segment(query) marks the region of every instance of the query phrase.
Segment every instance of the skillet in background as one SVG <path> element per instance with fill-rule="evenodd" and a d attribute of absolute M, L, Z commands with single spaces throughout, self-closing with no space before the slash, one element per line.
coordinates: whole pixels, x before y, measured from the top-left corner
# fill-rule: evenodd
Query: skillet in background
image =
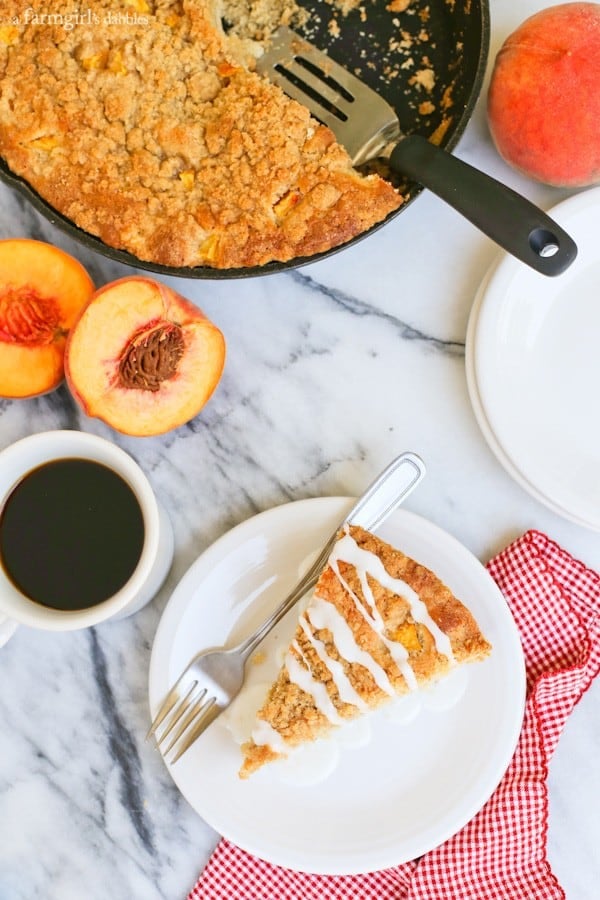
<path fill-rule="evenodd" d="M 436 137 L 436 143 L 448 150 L 455 148 L 471 116 L 483 83 L 489 48 L 489 8 L 487 0 L 413 0 L 406 12 L 393 12 L 394 1 L 401 7 L 403 0 L 370 0 L 343 16 L 324 0 L 308 0 L 303 5 L 310 13 L 309 23 L 298 31 L 381 94 L 395 108 L 404 132 Z M 12 173 L 4 160 L 0 159 L 0 179 L 23 195 L 48 221 L 88 248 L 126 265 L 171 277 L 225 279 L 264 275 L 283 271 L 318 261 L 358 241 L 406 210 L 424 188 L 413 182 L 397 182 L 395 177 L 390 177 L 402 190 L 406 202 L 382 222 L 346 243 L 319 254 L 261 266 L 232 269 L 217 269 L 209 267 L 173 267 L 140 260 L 128 252 L 110 247 L 98 238 L 84 231 L 54 209 L 22 179 Z"/>

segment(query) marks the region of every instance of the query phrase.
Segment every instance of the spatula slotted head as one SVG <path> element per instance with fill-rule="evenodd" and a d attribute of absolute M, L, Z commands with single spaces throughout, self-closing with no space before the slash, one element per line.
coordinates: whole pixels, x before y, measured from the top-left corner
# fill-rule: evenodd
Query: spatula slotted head
<path fill-rule="evenodd" d="M 394 110 L 379 94 L 342 66 L 287 27 L 283 26 L 274 32 L 271 42 L 265 53 L 257 62 L 257 69 L 291 97 L 308 108 L 313 116 L 332 130 L 338 141 L 347 151 L 356 166 L 375 156 L 390 141 L 401 137 L 398 119 Z"/>

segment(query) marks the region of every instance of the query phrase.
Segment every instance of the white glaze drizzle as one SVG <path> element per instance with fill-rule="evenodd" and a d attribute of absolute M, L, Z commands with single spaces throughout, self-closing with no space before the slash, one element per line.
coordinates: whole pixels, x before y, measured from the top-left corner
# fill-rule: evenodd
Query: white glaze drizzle
<path fill-rule="evenodd" d="M 377 609 L 374 598 L 366 578 L 366 573 L 362 573 L 357 569 L 366 602 L 370 605 L 368 609 L 352 590 L 341 574 L 336 560 L 330 559 L 330 565 L 343 587 L 352 598 L 356 608 L 368 625 L 372 628 L 389 651 L 394 661 L 404 677 L 410 690 L 416 690 L 418 686 L 415 675 L 408 661 L 409 657 L 408 651 L 400 642 L 390 640 L 384 633 L 385 626 L 382 618 Z M 352 560 L 343 560 L 349 562 Z"/>
<path fill-rule="evenodd" d="M 294 682 L 304 691 L 312 697 L 316 707 L 332 724 L 341 725 L 344 721 L 335 708 L 324 683 L 314 679 L 307 661 L 298 642 L 294 639 L 285 659 L 285 664 L 290 681 Z M 299 656 L 302 662 L 296 657 L 295 652 Z"/>
<path fill-rule="evenodd" d="M 373 658 L 370 654 L 358 646 L 351 628 L 333 604 L 320 598 L 315 595 L 308 612 L 312 624 L 317 630 L 327 629 L 331 632 L 333 640 L 340 656 L 350 663 L 358 663 L 368 670 L 379 688 L 392 698 L 396 693 L 385 671 Z"/>
<path fill-rule="evenodd" d="M 274 753 L 288 754 L 289 748 L 281 734 L 263 719 L 258 719 L 256 725 L 252 731 L 251 738 L 257 746 L 262 745 L 268 745 Z"/>
<path fill-rule="evenodd" d="M 344 536 L 334 546 L 329 562 L 337 577 L 359 606 L 364 609 L 363 604 L 350 589 L 340 574 L 338 562 L 343 561 L 353 565 L 359 578 L 364 596 L 371 608 L 371 615 L 377 625 L 375 629 L 381 638 L 385 638 L 380 632 L 384 625 L 375 605 L 375 601 L 367 580 L 368 573 L 386 589 L 406 600 L 410 608 L 410 613 L 414 621 L 426 627 L 433 637 L 438 653 L 446 656 L 451 662 L 455 661 L 449 638 L 432 619 L 425 604 L 418 595 L 404 580 L 391 577 L 376 554 L 359 547 L 347 530 Z M 393 645 L 402 646 L 399 642 L 388 642 Z"/>
<path fill-rule="evenodd" d="M 345 672 L 342 664 L 329 656 L 325 644 L 313 634 L 309 623 L 310 609 L 305 615 L 300 616 L 299 623 L 305 635 L 321 661 L 325 664 L 331 674 L 332 678 L 342 702 L 353 705 L 364 712 L 369 710 L 368 706 L 352 685 Z"/>
<path fill-rule="evenodd" d="M 385 624 L 378 610 L 367 577 L 368 573 L 386 589 L 407 601 L 413 621 L 427 628 L 433 638 L 438 652 L 446 656 L 453 665 L 455 661 L 450 640 L 431 618 L 425 604 L 407 583 L 390 575 L 377 555 L 360 547 L 352 537 L 346 525 L 344 536 L 336 542 L 329 559 L 329 564 L 340 583 L 353 600 L 357 610 L 387 648 L 411 690 L 418 689 L 417 680 L 410 664 L 408 650 L 398 641 L 390 640 L 385 634 Z M 328 655 L 324 644 L 313 635 L 311 628 L 329 630 L 339 655 L 349 663 L 358 663 L 369 671 L 378 687 L 391 698 L 397 695 L 385 671 L 371 655 L 358 646 L 351 628 L 333 604 L 315 595 L 309 607 L 299 620 L 303 632 L 319 657 L 329 669 L 341 700 L 364 710 L 369 709 L 347 677 L 341 664 Z M 344 722 L 337 712 L 324 684 L 314 679 L 307 661 L 298 642 L 294 640 L 284 659 L 289 679 L 312 697 L 316 707 L 332 724 L 338 725 Z M 259 720 L 251 735 L 256 745 L 268 745 L 275 753 L 286 753 L 290 748 L 279 733 L 265 721 Z M 342 561 L 352 565 L 357 573 L 365 603 L 354 593 L 340 572 L 339 564 Z"/>

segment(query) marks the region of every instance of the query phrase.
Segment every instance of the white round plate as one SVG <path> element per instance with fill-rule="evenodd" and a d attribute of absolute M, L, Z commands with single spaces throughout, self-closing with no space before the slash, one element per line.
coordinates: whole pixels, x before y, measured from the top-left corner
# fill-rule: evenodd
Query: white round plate
<path fill-rule="evenodd" d="M 473 303 L 467 329 L 466 340 L 465 368 L 467 385 L 471 403 L 475 416 L 481 431 L 488 445 L 498 460 L 515 482 L 553 512 L 581 526 L 588 527 L 588 523 L 571 514 L 540 493 L 516 468 L 503 450 L 490 426 L 479 394 L 474 363 L 474 334 L 480 310 L 486 294 L 488 284 L 499 263 L 494 263 L 482 281 Z"/>
<path fill-rule="evenodd" d="M 484 434 L 499 459 L 523 487 L 556 512 L 585 527 L 600 530 L 600 423 L 597 394 L 600 377 L 600 304 L 597 297 L 600 280 L 600 188 L 575 195 L 555 207 L 550 213 L 574 238 L 578 246 L 578 257 L 566 272 L 556 278 L 544 277 L 509 256 L 503 257 L 484 284 L 478 310 L 473 309 L 467 341 L 467 370 L 474 409 Z"/>
<path fill-rule="evenodd" d="M 385 717 L 376 719 L 370 744 L 357 748 L 345 748 L 336 770 L 320 785 L 296 787 L 275 777 L 275 764 L 266 767 L 244 782 L 237 777 L 242 753 L 219 718 L 178 762 L 168 766 L 177 787 L 200 816 L 222 835 L 257 856 L 288 868 L 322 874 L 362 873 L 396 865 L 427 852 L 460 830 L 488 800 L 505 772 L 518 741 L 524 709 L 525 671 L 519 636 L 505 600 L 485 568 L 462 544 L 427 520 L 399 509 L 379 529 L 377 534 L 434 571 L 472 611 L 494 650 L 486 661 L 469 666 L 466 690 L 454 708 L 443 711 L 424 709 L 410 725 L 402 726 Z M 286 594 L 354 502 L 352 498 L 305 499 L 261 513 L 228 532 L 200 556 L 179 583 L 164 612 L 155 637 L 150 667 L 149 690 L 151 715 L 192 656 L 202 648 L 236 642 L 263 619 Z M 268 639 L 287 645 L 298 617 L 293 609 Z"/>

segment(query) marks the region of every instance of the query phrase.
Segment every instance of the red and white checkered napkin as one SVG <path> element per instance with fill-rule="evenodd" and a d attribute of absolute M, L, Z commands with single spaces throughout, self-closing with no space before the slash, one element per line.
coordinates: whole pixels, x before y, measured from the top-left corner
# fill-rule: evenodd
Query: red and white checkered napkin
<path fill-rule="evenodd" d="M 520 632 L 525 653 L 528 690 L 524 724 L 518 746 L 504 778 L 484 808 L 457 835 L 418 860 L 378 872 L 356 876 L 323 876 L 294 872 L 257 859 L 226 840 L 221 841 L 187 900 L 465 900 L 554 900 L 566 897 L 546 859 L 548 764 L 568 716 L 600 669 L 600 576 L 586 568 L 540 532 L 529 531 L 488 563 L 488 569 L 507 599 Z"/>

